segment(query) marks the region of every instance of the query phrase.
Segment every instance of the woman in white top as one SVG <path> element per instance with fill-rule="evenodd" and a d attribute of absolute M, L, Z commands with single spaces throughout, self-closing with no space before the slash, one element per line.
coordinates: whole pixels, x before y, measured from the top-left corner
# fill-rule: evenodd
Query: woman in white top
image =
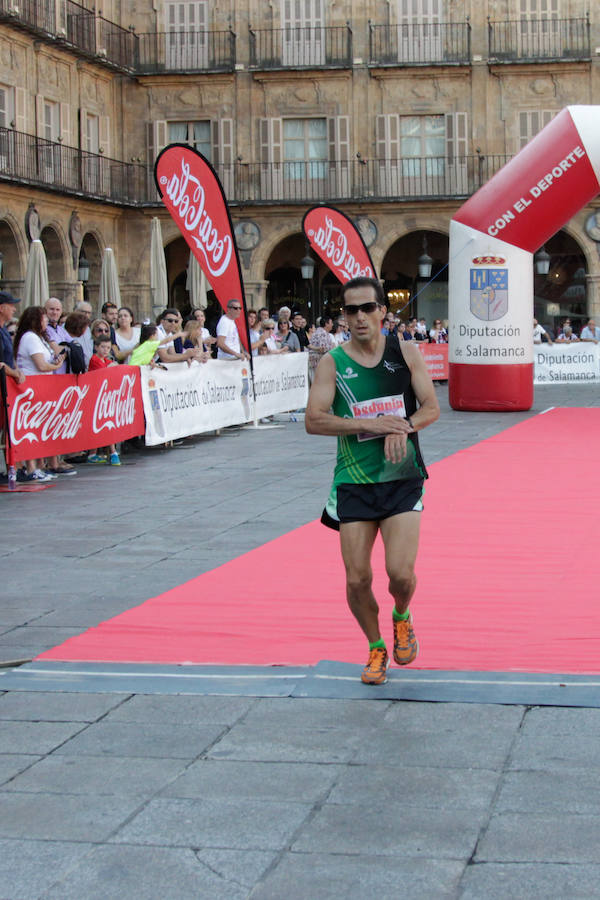
<path fill-rule="evenodd" d="M 140 335 L 140 327 L 133 324 L 134 318 L 132 310 L 127 307 L 122 307 L 118 310 L 117 319 L 117 327 L 115 330 L 115 344 L 113 344 L 113 354 L 118 361 L 125 364 L 129 364 L 129 359 L 134 348 L 139 345 Z"/>
<path fill-rule="evenodd" d="M 48 323 L 48 317 L 43 307 L 33 306 L 24 310 L 19 322 L 15 337 L 14 350 L 17 366 L 27 375 L 51 374 L 60 368 L 65 359 L 66 351 L 63 347 L 59 353 L 60 359 L 54 354 L 46 335 L 46 330 Z"/>
<path fill-rule="evenodd" d="M 24 310 L 19 322 L 14 343 L 14 350 L 16 365 L 26 376 L 50 375 L 62 367 L 67 351 L 63 347 L 56 356 L 49 343 L 46 334 L 48 323 L 48 317 L 44 309 L 39 306 L 33 306 Z M 39 467 L 36 459 L 26 461 L 26 474 L 23 480 L 30 481 L 48 481 L 57 476 L 47 474 Z M 49 461 L 51 467 L 57 468 L 57 457 L 52 457 Z"/>

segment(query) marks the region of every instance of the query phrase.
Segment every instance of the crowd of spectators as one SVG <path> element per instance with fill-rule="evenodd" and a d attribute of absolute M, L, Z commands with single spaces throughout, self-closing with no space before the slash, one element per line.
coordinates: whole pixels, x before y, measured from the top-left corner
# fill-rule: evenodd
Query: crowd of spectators
<path fill-rule="evenodd" d="M 533 320 L 533 340 L 534 344 L 548 343 L 564 343 L 585 342 L 600 343 L 600 327 L 596 326 L 595 320 L 591 317 L 577 334 L 577 328 L 570 318 L 565 318 L 556 330 L 549 326 L 542 326 L 535 317 Z"/>
<path fill-rule="evenodd" d="M 172 363 L 203 363 L 214 357 L 227 360 L 249 358 L 241 343 L 236 322 L 242 314 L 242 301 L 233 298 L 211 332 L 206 326 L 204 309 L 193 309 L 185 320 L 177 308 L 165 308 L 155 320 L 136 323 L 133 311 L 127 306 L 118 307 L 112 302 L 104 302 L 98 318 L 93 318 L 93 306 L 85 300 L 77 302 L 72 311 L 66 312 L 60 299 L 52 297 L 42 306 L 27 307 L 18 317 L 19 301 L 6 292 L 0 292 L 0 367 L 19 384 L 32 375 L 79 374 L 121 364 L 161 366 Z M 344 316 L 323 316 L 311 325 L 300 311 L 283 305 L 273 317 L 266 307 L 247 310 L 250 350 L 253 356 L 307 352 L 310 381 L 322 356 L 350 336 Z M 438 318 L 428 330 L 425 320 L 414 317 L 404 321 L 392 312 L 387 312 L 382 333 L 396 335 L 399 340 L 447 342 L 447 330 Z M 61 456 L 44 460 L 28 460 L 18 475 L 20 481 L 47 481 L 62 475 L 76 474 L 73 465 Z M 88 452 L 86 461 L 94 464 L 121 465 L 118 447 L 111 445 Z"/>

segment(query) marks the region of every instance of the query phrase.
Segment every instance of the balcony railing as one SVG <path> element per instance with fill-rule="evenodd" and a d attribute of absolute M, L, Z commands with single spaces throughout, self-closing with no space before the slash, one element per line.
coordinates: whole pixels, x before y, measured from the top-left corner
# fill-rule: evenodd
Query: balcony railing
<path fill-rule="evenodd" d="M 534 62 L 548 60 L 586 60 L 591 58 L 590 29 L 589 18 L 561 19 L 543 18 L 545 19 L 509 21 L 488 21 L 489 59 L 501 62 Z"/>
<path fill-rule="evenodd" d="M 160 33 L 144 33 L 138 34 L 139 43 L 136 70 L 138 74 L 152 74 L 164 72 L 199 72 L 234 71 L 236 56 L 235 34 L 231 31 L 195 31 Z"/>
<path fill-rule="evenodd" d="M 126 163 L 70 147 L 6 128 L 0 128 L 0 180 L 26 184 L 64 193 L 112 202 L 122 205 L 138 205 L 147 201 L 148 195 L 146 167 L 139 164 Z"/>
<path fill-rule="evenodd" d="M 330 27 L 307 27 L 259 30 L 250 29 L 250 57 L 249 64 L 251 69 L 316 68 L 314 67 L 348 68 L 352 66 L 352 32 L 349 25 Z"/>
<path fill-rule="evenodd" d="M 307 203 L 323 201 L 398 201 L 414 199 L 419 200 L 468 197 L 491 178 L 511 157 L 505 156 L 468 156 L 464 157 L 431 157 L 423 158 L 351 160 L 333 162 L 239 163 L 229 166 L 215 166 L 230 203 L 274 204 Z"/>
<path fill-rule="evenodd" d="M 374 25 L 369 22 L 369 66 L 389 66 L 469 64 L 471 56 L 470 44 L 471 28 L 469 22 L 462 23 L 431 23 L 388 25 Z"/>
<path fill-rule="evenodd" d="M 94 13 L 83 6 L 71 0 L 65 0 L 64 8 L 64 21 L 58 24 L 58 37 L 73 47 L 79 49 L 89 55 L 96 55 L 96 22 Z"/>
<path fill-rule="evenodd" d="M 138 51 L 137 49 L 138 41 L 137 35 L 133 31 L 125 29 L 98 15 L 97 41 L 96 54 L 120 69 L 134 70 Z"/>
<path fill-rule="evenodd" d="M 392 201 L 464 198 L 470 196 L 510 159 L 506 156 L 479 156 L 447 157 L 326 161 L 300 161 L 277 163 L 234 163 L 230 165 L 217 164 L 216 169 L 230 204 L 303 204 L 322 201 Z M 156 205 L 160 201 L 154 185 L 153 168 L 137 163 L 126 163 L 5 128 L 0 128 L 0 180 L 36 186 L 49 190 L 107 201 L 124 206 Z"/>
<path fill-rule="evenodd" d="M 6 22 L 42 37 L 60 42 L 79 54 L 127 72 L 133 71 L 137 53 L 137 37 L 134 32 L 124 29 L 73 0 L 64 0 L 59 4 L 45 0 L 0 0 L 0 22 Z M 58 20 L 56 13 L 58 7 Z"/>

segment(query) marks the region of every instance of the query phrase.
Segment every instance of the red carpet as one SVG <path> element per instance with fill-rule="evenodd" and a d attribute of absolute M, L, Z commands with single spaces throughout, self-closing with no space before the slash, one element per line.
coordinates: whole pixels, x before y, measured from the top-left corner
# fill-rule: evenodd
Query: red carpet
<path fill-rule="evenodd" d="M 427 485 L 417 572 L 419 583 L 412 607 L 421 650 L 416 668 L 577 673 L 600 674 L 600 614 L 598 610 L 597 529 L 600 500 L 600 409 L 568 408 L 541 414 L 431 466 Z M 310 665 L 324 659 L 363 663 L 366 643 L 345 604 L 343 572 L 336 535 L 315 521 L 104 623 L 37 657 L 44 660 L 282 665 Z M 384 637 L 391 641 L 391 607 L 379 543 L 374 552 L 375 592 L 383 612 Z"/>

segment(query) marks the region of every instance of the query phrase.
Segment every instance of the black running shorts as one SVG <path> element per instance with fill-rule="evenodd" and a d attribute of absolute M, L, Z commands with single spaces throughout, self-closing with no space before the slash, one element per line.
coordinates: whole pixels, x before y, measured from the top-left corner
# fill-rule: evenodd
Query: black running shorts
<path fill-rule="evenodd" d="M 419 478 L 399 481 L 384 482 L 371 484 L 360 484 L 350 483 L 337 485 L 337 520 L 324 509 L 321 519 L 322 524 L 339 531 L 339 524 L 357 521 L 378 521 L 407 511 L 419 511 L 423 509 L 422 498 L 424 491 L 424 480 Z"/>

